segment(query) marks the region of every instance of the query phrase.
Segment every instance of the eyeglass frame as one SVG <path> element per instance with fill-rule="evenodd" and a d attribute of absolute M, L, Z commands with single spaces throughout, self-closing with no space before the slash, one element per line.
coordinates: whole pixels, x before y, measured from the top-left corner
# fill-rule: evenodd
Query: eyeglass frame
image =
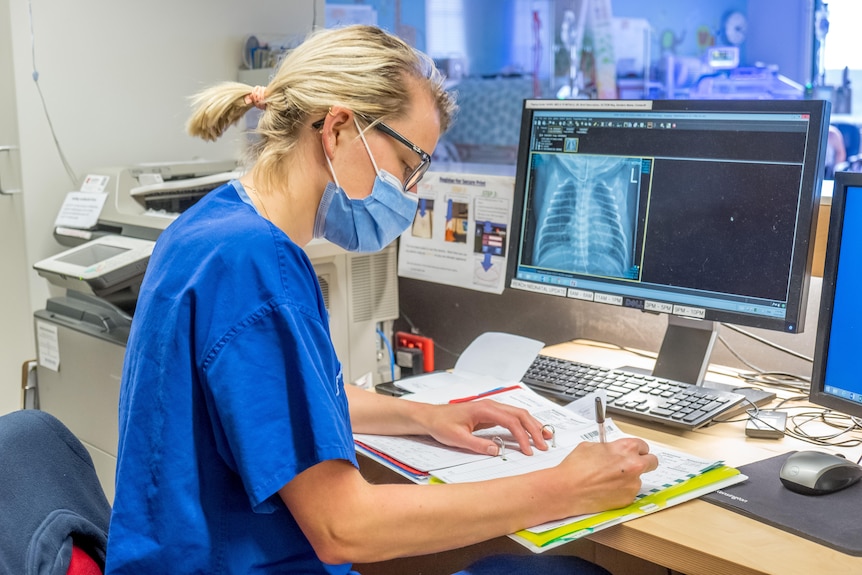
<path fill-rule="evenodd" d="M 356 114 L 371 125 L 370 126 L 380 131 L 406 146 L 419 155 L 421 161 L 418 165 L 402 184 L 404 193 L 408 191 L 419 183 L 429 168 L 431 163 L 431 156 L 415 144 L 382 121 L 373 121 L 369 118 L 361 114 Z M 312 123 L 312 128 L 317 129 L 322 128 L 325 118 Z"/>

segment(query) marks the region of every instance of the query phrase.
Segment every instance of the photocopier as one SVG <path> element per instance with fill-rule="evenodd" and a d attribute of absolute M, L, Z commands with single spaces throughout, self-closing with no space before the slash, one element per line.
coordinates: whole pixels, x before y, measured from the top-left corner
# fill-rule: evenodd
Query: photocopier
<path fill-rule="evenodd" d="M 96 170 L 106 196 L 95 226 L 84 228 L 56 225 L 52 235 L 66 250 L 33 264 L 38 274 L 54 285 L 65 289 L 65 294 L 48 298 L 45 308 L 34 313 L 37 354 L 37 407 L 56 415 L 78 436 L 90 452 L 109 500 L 113 499 L 118 433 L 117 411 L 122 364 L 139 288 L 157 237 L 179 215 L 216 187 L 241 175 L 236 161 L 192 161 L 186 162 L 144 164 Z M 388 351 L 394 321 L 398 316 L 396 248 L 394 243 L 377 254 L 357 254 L 348 252 L 324 240 L 313 240 L 304 248 L 315 268 L 329 315 L 333 343 L 343 366 L 345 381 L 370 385 L 392 380 L 397 369 Z"/>

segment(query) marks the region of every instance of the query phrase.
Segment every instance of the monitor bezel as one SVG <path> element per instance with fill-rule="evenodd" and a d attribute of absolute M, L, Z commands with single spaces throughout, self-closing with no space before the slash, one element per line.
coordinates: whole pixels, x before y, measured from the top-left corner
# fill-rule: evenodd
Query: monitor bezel
<path fill-rule="evenodd" d="M 829 126 L 830 104 L 824 100 L 611 100 L 567 101 L 527 99 L 523 103 L 515 184 L 513 212 L 506 280 L 507 289 L 518 289 L 511 284 L 519 264 L 517 247 L 522 231 L 522 214 L 530 150 L 529 145 L 533 112 L 540 109 L 566 109 L 567 102 L 572 102 L 572 108 L 581 111 L 607 111 L 617 105 L 627 111 L 636 111 L 640 108 L 650 112 L 775 112 L 808 114 L 810 122 L 809 137 L 819 137 L 819 143 L 813 144 L 818 154 L 806 156 L 803 170 L 802 189 L 807 192 L 801 201 L 798 225 L 809 233 L 797 234 L 792 263 L 786 318 L 775 318 L 742 314 L 737 312 L 707 308 L 705 320 L 730 323 L 791 333 L 801 333 L 804 329 L 809 285 L 813 262 L 817 219 L 825 162 L 825 144 Z"/>
<path fill-rule="evenodd" d="M 862 417 L 862 405 L 825 392 L 828 352 L 831 336 L 835 298 L 840 261 L 847 195 L 847 188 L 855 187 L 862 188 L 862 173 L 840 172 L 835 174 L 829 223 L 817 327 L 815 339 L 812 372 L 809 394 L 809 401 L 814 404 L 841 412 L 854 417 Z"/>

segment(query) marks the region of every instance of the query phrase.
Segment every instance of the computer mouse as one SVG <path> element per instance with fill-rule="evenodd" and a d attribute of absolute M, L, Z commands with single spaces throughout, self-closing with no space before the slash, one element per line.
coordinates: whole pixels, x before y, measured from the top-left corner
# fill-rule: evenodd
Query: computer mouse
<path fill-rule="evenodd" d="M 787 457 L 779 473 L 780 480 L 785 487 L 795 492 L 807 495 L 821 495 L 835 492 L 850 486 L 862 479 L 862 467 L 840 456 L 818 451 L 811 450 L 796 452 Z"/>

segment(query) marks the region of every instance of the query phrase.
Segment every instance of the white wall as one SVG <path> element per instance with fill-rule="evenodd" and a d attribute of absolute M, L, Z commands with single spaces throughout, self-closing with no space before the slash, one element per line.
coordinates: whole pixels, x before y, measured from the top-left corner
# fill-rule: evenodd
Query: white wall
<path fill-rule="evenodd" d="M 12 195 L 0 195 L 0 273 L 0 314 L 0 403 L 0 414 L 20 406 L 20 393 L 18 389 L 22 363 L 30 358 L 31 338 L 27 330 L 21 331 L 21 326 L 26 326 L 30 315 L 29 296 L 28 267 L 24 245 L 24 197 L 21 193 Z M 7 149 L 0 153 L 0 186 L 6 191 L 20 188 L 20 173 L 17 148 L 19 141 L 17 123 L 14 104 L 15 98 L 12 63 L 11 27 L 9 17 L 9 0 L 0 0 L 0 104 L 0 145 Z"/>
<path fill-rule="evenodd" d="M 80 178 L 100 167 L 197 158 L 237 158 L 240 147 L 240 133 L 234 129 L 216 143 L 207 143 L 186 136 L 183 127 L 189 111 L 187 97 L 206 85 L 222 80 L 235 80 L 241 60 L 241 48 L 248 34 L 286 35 L 310 32 L 314 23 L 323 26 L 325 0 L 153 0 L 132 2 L 112 0 L 8 0 L 23 186 L 25 238 L 29 265 L 64 249 L 52 237 L 53 221 L 66 193 L 79 185 Z M 62 166 L 32 74 L 31 9 L 36 68 L 47 108 L 62 149 L 79 181 L 73 182 Z M 54 293 L 43 279 L 30 270 L 30 311 L 42 308 L 47 297 Z M 20 395 L 17 382 L 0 381 L 0 412 Z M 31 316 L 21 325 L 2 325 L 4 333 L 16 333 L 33 342 Z M 21 306 L 21 302 L 0 301 L 0 317 L 10 317 L 11 306 Z M 35 357 L 35 345 L 31 345 L 29 357 Z M 15 374 L 19 372 L 23 357 L 18 360 Z M 0 365 L 0 374 L 10 371 Z"/>

